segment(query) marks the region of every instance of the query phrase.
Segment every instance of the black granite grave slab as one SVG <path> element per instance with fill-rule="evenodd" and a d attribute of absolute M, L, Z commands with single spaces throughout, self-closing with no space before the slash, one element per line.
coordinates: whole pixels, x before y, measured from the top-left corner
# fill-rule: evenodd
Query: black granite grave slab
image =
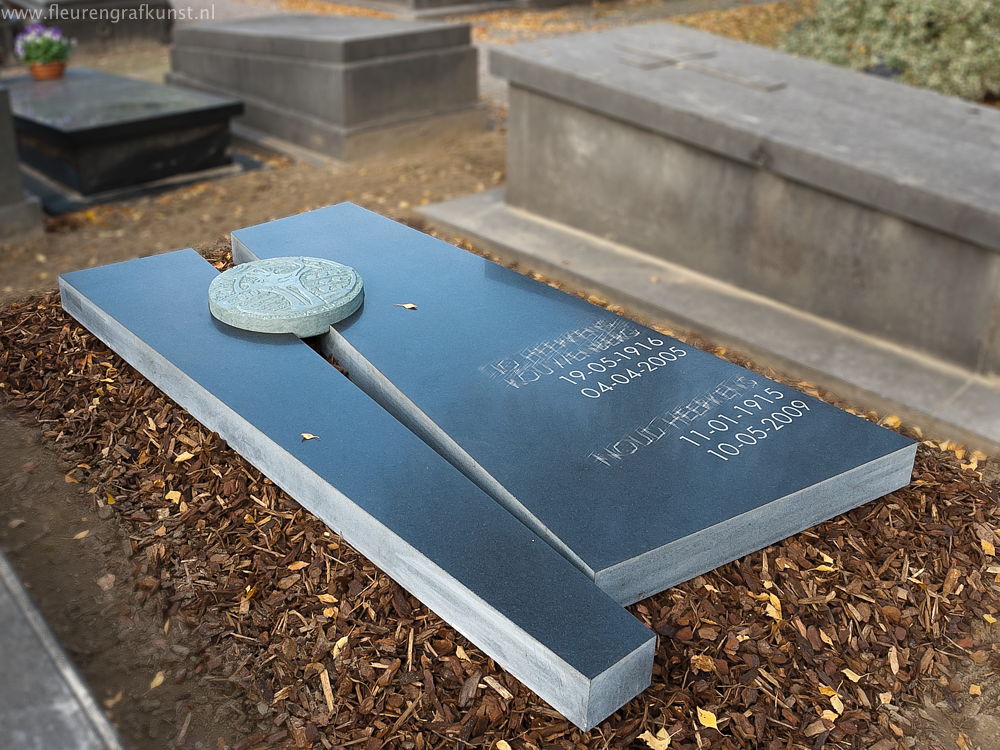
<path fill-rule="evenodd" d="M 395 579 L 571 720 L 588 729 L 646 687 L 651 674 L 654 636 L 575 568 L 412 434 L 308 346 L 291 335 L 248 333 L 216 321 L 209 312 L 206 290 L 218 272 L 191 249 L 63 275 L 59 281 L 64 308 L 184 408 Z M 303 441 L 303 431 L 320 437 Z"/>
<path fill-rule="evenodd" d="M 421 233 L 348 203 L 233 232 L 235 260 L 296 254 L 329 258 L 356 268 L 365 280 L 366 298 L 363 310 L 334 327 L 324 344 L 357 382 L 618 601 L 636 601 L 908 484 L 915 450 L 913 441 L 770 380 Z"/>
<path fill-rule="evenodd" d="M 25 75 L 4 81 L 10 92 L 21 161 L 49 178 L 85 195 L 147 183 L 182 174 L 220 167 L 231 164 L 229 120 L 243 111 L 240 101 L 82 68 L 70 68 L 62 79 L 38 82 Z"/>

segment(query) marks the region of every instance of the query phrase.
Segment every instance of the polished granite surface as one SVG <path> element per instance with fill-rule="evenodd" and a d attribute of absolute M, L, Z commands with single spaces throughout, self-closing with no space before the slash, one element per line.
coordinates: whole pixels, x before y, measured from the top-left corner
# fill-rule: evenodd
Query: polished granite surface
<path fill-rule="evenodd" d="M 546 646 L 577 671 L 591 678 L 649 642 L 653 635 L 569 563 L 542 542 L 375 403 L 308 346 L 291 334 L 266 334 L 242 331 L 215 320 L 208 309 L 207 290 L 218 271 L 191 249 L 65 274 L 61 282 L 116 322 L 275 443 L 273 450 L 306 467 L 475 594 L 488 606 Z M 385 549 L 389 562 L 373 557 L 375 564 L 387 565 L 397 552 Z M 352 544 L 352 529 L 338 529 Z M 134 343 L 122 342 L 118 348 L 134 350 Z M 303 440 L 301 433 L 317 435 L 319 439 Z"/>
<path fill-rule="evenodd" d="M 12 107 L 19 129 L 41 128 L 71 137 L 96 132 L 120 132 L 124 135 L 133 135 L 139 123 L 170 122 L 176 124 L 179 118 L 191 120 L 208 117 L 238 115 L 243 106 L 237 101 L 177 87 L 143 81 L 80 67 L 69 67 L 63 78 L 47 81 L 34 81 L 29 75 L 1 80 L 0 84 L 9 90 Z"/>
<path fill-rule="evenodd" d="M 233 232 L 234 240 L 259 258 L 298 254 L 328 258 L 352 266 L 366 279 L 364 308 L 335 327 L 389 382 L 395 385 L 595 571 L 601 571 L 825 481 L 912 445 L 906 438 L 697 349 L 352 204 L 343 204 Z"/>

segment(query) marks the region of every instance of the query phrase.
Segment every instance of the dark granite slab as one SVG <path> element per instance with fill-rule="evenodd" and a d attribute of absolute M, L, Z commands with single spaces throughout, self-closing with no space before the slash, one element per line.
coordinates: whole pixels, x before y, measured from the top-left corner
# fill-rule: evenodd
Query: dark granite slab
<path fill-rule="evenodd" d="M 224 121 L 243 112 L 239 101 L 172 86 L 143 81 L 80 67 L 69 67 L 63 78 L 49 81 L 35 81 L 28 75 L 3 80 L 9 91 L 18 132 L 58 138 L 78 145 L 124 137 L 130 138 L 144 134 L 165 132 L 208 122 Z"/>
<path fill-rule="evenodd" d="M 353 205 L 343 204 L 233 232 L 234 257 L 238 260 L 296 254 L 329 258 L 357 268 L 366 282 L 364 308 L 335 327 L 325 345 L 347 367 L 350 376 L 619 601 L 633 601 L 722 564 L 907 484 L 916 445 L 899 435 L 552 288 Z"/>
<path fill-rule="evenodd" d="M 23 750 L 122 750 L 122 746 L 110 725 L 28 595 L 9 562 L 0 553 L 0 747 Z"/>
<path fill-rule="evenodd" d="M 243 111 L 239 101 L 81 68 L 70 68 L 61 80 L 35 81 L 25 75 L 4 81 L 10 92 L 21 161 L 53 180 L 85 195 L 137 185 L 230 164 L 229 148 L 230 142 L 229 119 Z"/>
<path fill-rule="evenodd" d="M 643 689 L 650 680 L 654 636 L 571 565 L 413 435 L 295 336 L 244 332 L 216 321 L 208 311 L 207 288 L 218 272 L 191 249 L 63 275 L 60 282 L 63 307 L 171 397 L 379 566 L 576 724 L 591 727 Z M 302 432 L 320 436 L 304 442 Z"/>

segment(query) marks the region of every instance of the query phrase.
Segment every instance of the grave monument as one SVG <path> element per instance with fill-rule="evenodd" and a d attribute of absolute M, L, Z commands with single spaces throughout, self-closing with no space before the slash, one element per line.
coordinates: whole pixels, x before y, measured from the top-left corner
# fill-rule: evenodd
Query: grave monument
<path fill-rule="evenodd" d="M 8 80 L 21 161 L 68 192 L 89 196 L 231 165 L 229 120 L 243 111 L 240 101 L 129 78 L 80 67 L 72 67 L 61 80 L 35 81 L 26 75 Z"/>
<path fill-rule="evenodd" d="M 906 485 L 916 450 L 912 441 L 700 350 L 353 205 L 342 204 L 234 232 L 234 260 L 304 266 L 302 258 L 341 262 L 365 280 L 363 305 L 317 339 L 321 348 L 347 370 L 349 380 L 294 335 L 246 331 L 212 318 L 208 290 L 220 274 L 191 250 L 64 275 L 59 281 L 65 309 L 301 503 L 581 728 L 591 728 L 649 683 L 654 638 L 621 607 Z M 253 287 L 262 297 L 297 285 L 276 274 Z M 276 315 L 295 317 L 286 300 L 264 304 Z"/>
<path fill-rule="evenodd" d="M 483 128 L 484 115 L 478 104 L 477 51 L 470 41 L 470 25 L 455 23 L 428 23 L 361 17 L 282 15 L 178 28 L 171 54 L 170 82 L 244 100 L 247 109 L 238 124 L 243 128 L 341 159 L 351 159 L 368 153 L 451 137 L 460 132 Z"/>

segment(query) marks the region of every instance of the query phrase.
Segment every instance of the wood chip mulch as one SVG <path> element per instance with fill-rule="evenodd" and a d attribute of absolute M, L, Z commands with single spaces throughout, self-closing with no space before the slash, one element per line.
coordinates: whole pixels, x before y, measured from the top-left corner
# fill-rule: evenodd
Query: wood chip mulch
<path fill-rule="evenodd" d="M 629 608 L 660 636 L 651 688 L 589 733 L 580 732 L 277 488 L 62 311 L 55 292 L 17 302 L 0 311 L 0 402 L 39 424 L 49 445 L 75 465 L 65 479 L 89 487 L 96 506 L 111 506 L 141 572 L 140 583 L 171 623 L 188 629 L 200 647 L 194 672 L 238 685 L 248 713 L 259 717 L 260 732 L 236 745 L 241 750 L 258 747 L 547 748 L 864 748 L 872 750 L 929 746 L 921 739 L 918 710 L 929 691 L 959 704 L 967 695 L 961 676 L 968 665 L 997 666 L 998 654 L 992 645 L 1000 584 L 998 490 L 980 478 L 986 457 L 927 440 L 921 445 L 911 486 Z"/>

